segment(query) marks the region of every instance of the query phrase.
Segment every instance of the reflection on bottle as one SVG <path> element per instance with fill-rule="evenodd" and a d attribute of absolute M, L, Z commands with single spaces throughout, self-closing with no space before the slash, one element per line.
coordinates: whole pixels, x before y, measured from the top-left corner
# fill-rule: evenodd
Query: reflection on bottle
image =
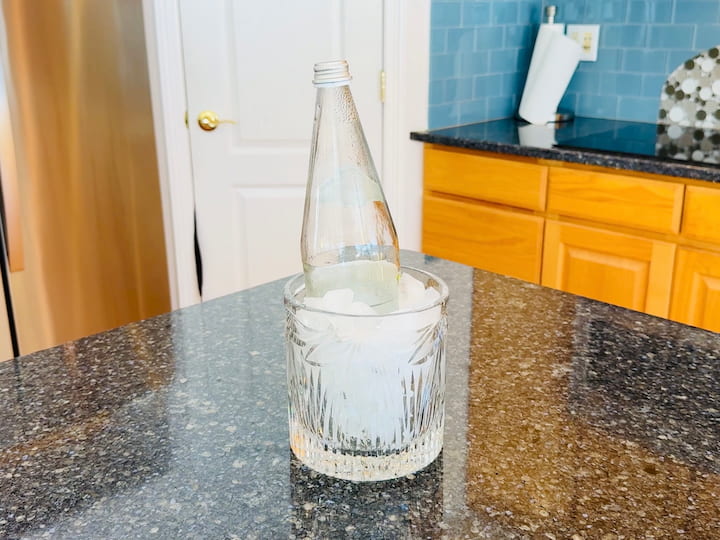
<path fill-rule="evenodd" d="M 443 495 L 442 480 L 443 460 L 442 452 L 433 463 L 413 475 L 389 481 L 360 483 L 333 478 L 311 470 L 291 454 L 290 469 L 292 512 L 292 532 L 296 537 L 333 538 L 420 538 L 439 537 L 442 533 L 440 526 L 443 516 Z"/>

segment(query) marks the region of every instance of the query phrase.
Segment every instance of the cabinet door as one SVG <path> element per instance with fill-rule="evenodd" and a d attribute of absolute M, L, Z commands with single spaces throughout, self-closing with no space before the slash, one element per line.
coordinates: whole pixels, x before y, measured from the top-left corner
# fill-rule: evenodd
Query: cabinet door
<path fill-rule="evenodd" d="M 673 288 L 672 306 L 670 315 L 673 320 L 711 330 L 720 333 L 720 254 L 711 252 L 684 248 L 678 248 Z"/>
<path fill-rule="evenodd" d="M 543 227 L 543 218 L 468 202 L 449 199 L 426 194 L 424 198 L 423 215 L 423 243 L 422 248 L 425 253 L 539 284 Z"/>
<path fill-rule="evenodd" d="M 668 316 L 675 245 L 667 243 L 605 230 L 548 220 L 546 226 L 542 279 L 543 285 L 613 304 L 663 317 Z"/>
<path fill-rule="evenodd" d="M 720 213 L 720 189 L 712 187 L 688 186 L 686 190 L 682 229 L 683 236 L 716 243 L 720 243 L 720 221 L 718 217 Z"/>

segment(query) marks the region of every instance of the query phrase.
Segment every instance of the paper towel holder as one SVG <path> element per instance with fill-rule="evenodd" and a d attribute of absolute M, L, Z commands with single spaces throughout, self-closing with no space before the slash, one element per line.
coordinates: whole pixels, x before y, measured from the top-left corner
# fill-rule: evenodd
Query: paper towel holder
<path fill-rule="evenodd" d="M 549 24 L 554 24 L 557 11 L 557 6 L 553 5 L 547 5 L 544 10 L 544 13 L 547 20 L 546 22 Z"/>
<path fill-rule="evenodd" d="M 565 25 L 561 23 L 554 23 L 558 8 L 554 5 L 547 5 L 543 12 L 543 17 L 548 21 L 541 24 L 534 45 L 526 79 L 516 114 L 525 121 L 534 124 L 541 124 L 569 122 L 573 119 L 573 113 L 559 108 L 560 103 L 579 61 L 580 45 L 565 35 Z"/>
<path fill-rule="evenodd" d="M 555 113 L 553 119 L 547 123 L 560 123 L 569 122 L 574 119 L 574 112 L 563 109 L 558 109 Z M 544 16 L 545 14 L 547 24 L 554 24 L 557 13 L 557 6 L 551 4 L 544 7 Z"/>

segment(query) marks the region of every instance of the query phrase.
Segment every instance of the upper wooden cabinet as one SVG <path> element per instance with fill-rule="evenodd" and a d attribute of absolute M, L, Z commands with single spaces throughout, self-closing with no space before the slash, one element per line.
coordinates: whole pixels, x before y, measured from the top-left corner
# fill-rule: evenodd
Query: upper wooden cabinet
<path fill-rule="evenodd" d="M 609 303 L 663 317 L 668 317 L 675 245 L 668 243 L 596 228 L 569 224 L 548 220 L 545 229 L 545 242 L 541 284 Z"/>
<path fill-rule="evenodd" d="M 534 210 L 543 210 L 545 206 L 547 175 L 547 167 L 516 159 L 495 158 L 469 151 L 444 149 L 433 146 L 427 146 L 424 155 L 424 190 L 450 194 Z"/>
<path fill-rule="evenodd" d="M 682 184 L 615 174 L 611 174 L 558 167 L 551 167 L 548 199 L 548 211 L 568 216 L 594 220 L 610 224 L 634 227 L 661 232 L 679 232 L 680 226 L 684 186 Z"/>

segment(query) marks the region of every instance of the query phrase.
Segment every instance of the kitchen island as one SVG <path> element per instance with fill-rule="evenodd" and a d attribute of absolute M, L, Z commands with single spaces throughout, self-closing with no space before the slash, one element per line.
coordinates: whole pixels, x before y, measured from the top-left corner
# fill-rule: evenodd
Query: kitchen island
<path fill-rule="evenodd" d="M 720 335 L 417 253 L 403 252 L 403 262 L 443 276 L 450 288 L 445 443 L 441 456 L 425 470 L 394 481 L 360 484 L 325 477 L 303 467 L 288 450 L 282 280 L 0 364 L 0 537 L 7 538 L 667 538 L 716 538 L 720 536 Z"/>

